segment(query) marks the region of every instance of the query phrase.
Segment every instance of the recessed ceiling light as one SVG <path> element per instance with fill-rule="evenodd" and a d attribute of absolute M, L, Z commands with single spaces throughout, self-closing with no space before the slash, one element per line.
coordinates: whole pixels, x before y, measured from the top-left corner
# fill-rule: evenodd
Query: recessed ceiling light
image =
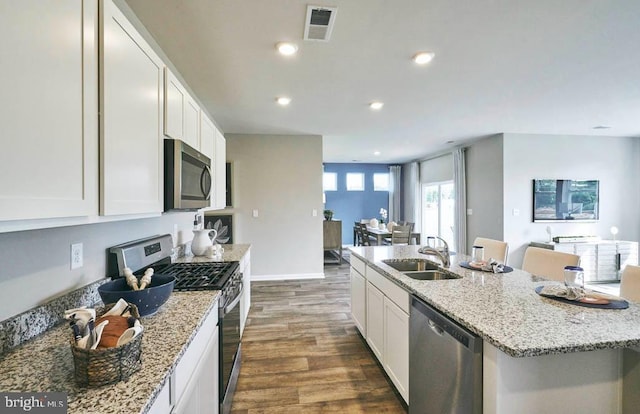
<path fill-rule="evenodd" d="M 382 153 L 379 151 L 375 151 L 374 154 L 376 156 L 378 156 Z"/>
<path fill-rule="evenodd" d="M 370 108 L 374 110 L 379 110 L 383 107 L 384 103 L 382 102 L 376 101 L 369 104 Z"/>
<path fill-rule="evenodd" d="M 297 45 L 293 43 L 284 42 L 276 43 L 276 47 L 279 53 L 285 56 L 290 56 L 296 53 L 298 49 Z"/>
<path fill-rule="evenodd" d="M 417 52 L 413 57 L 414 62 L 420 65 L 424 65 L 432 61 L 435 56 L 436 55 L 432 52 Z"/>
<path fill-rule="evenodd" d="M 291 98 L 285 97 L 278 97 L 276 100 L 278 104 L 282 106 L 286 106 L 290 104 L 291 100 Z"/>
<path fill-rule="evenodd" d="M 604 129 L 610 129 L 611 127 L 612 126 L 604 125 L 596 125 L 598 126 L 594 126 L 593 129 L 599 130 Z"/>

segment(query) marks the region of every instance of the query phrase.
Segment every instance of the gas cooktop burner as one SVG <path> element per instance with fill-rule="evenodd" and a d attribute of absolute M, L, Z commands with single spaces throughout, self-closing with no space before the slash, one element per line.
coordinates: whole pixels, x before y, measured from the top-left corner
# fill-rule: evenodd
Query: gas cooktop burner
<path fill-rule="evenodd" d="M 164 268 L 158 269 L 157 272 L 162 274 L 174 276 L 176 279 L 174 290 L 182 291 L 189 290 L 221 290 L 231 275 L 235 272 L 239 265 L 239 262 L 210 262 L 206 263 L 173 263 Z"/>

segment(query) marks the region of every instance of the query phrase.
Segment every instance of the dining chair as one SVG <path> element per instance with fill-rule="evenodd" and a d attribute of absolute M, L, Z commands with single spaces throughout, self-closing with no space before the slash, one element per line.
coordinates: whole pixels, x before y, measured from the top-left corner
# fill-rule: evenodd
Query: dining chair
<path fill-rule="evenodd" d="M 508 243 L 502 241 L 480 237 L 478 237 L 473 241 L 473 246 L 482 246 L 484 249 L 484 259 L 489 260 L 490 258 L 494 259 L 500 263 L 505 264 L 507 263 L 508 249 Z"/>
<path fill-rule="evenodd" d="M 626 265 L 621 277 L 620 290 L 620 296 L 631 301 L 636 302 L 640 302 L 640 266 L 632 265 Z"/>
<path fill-rule="evenodd" d="M 372 245 L 372 241 L 367 232 L 367 228 L 365 223 L 358 223 L 357 228 L 356 226 L 357 232 L 357 234 L 360 241 L 360 246 L 370 246 Z"/>
<path fill-rule="evenodd" d="M 540 276 L 552 280 L 564 282 L 564 266 L 579 266 L 580 256 L 548 249 L 533 247 L 528 247 L 525 252 L 522 269 L 537 276 Z"/>
<path fill-rule="evenodd" d="M 391 234 L 391 245 L 406 245 L 410 244 L 411 230 L 411 226 L 407 226 L 395 225 Z"/>

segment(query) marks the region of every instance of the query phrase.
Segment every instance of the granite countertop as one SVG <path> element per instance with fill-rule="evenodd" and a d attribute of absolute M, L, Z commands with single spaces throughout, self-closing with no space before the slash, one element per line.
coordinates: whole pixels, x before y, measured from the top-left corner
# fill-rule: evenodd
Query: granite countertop
<path fill-rule="evenodd" d="M 522 357 L 585 351 L 612 348 L 640 347 L 640 304 L 630 303 L 629 309 L 619 310 L 597 309 L 568 304 L 540 296 L 533 290 L 538 286 L 557 283 L 534 276 L 527 272 L 516 269 L 511 273 L 499 274 L 471 270 L 458 266 L 459 262 L 469 260 L 468 256 L 454 255 L 449 270 L 463 277 L 459 279 L 432 281 L 421 281 L 412 279 L 383 263 L 384 259 L 396 259 L 425 258 L 439 263 L 437 257 L 418 253 L 419 246 L 377 246 L 350 248 L 354 256 L 362 259 L 382 274 L 509 355 L 516 357 Z"/>
<path fill-rule="evenodd" d="M 70 330 L 67 324 L 59 325 L 10 351 L 0 361 L 0 389 L 4 392 L 68 392 L 68 413 L 144 413 L 148 411 L 176 365 L 193 339 L 206 317 L 218 308 L 214 304 L 219 295 L 219 291 L 199 291 L 197 292 L 174 292 L 155 315 L 144 317 L 140 320 L 145 328 L 142 349 L 143 363 L 141 369 L 130 377 L 128 381 L 96 388 L 81 388 L 76 385 L 74 377 L 74 365 L 69 342 Z"/>
<path fill-rule="evenodd" d="M 179 263 L 204 263 L 218 261 L 223 261 L 227 262 L 232 261 L 240 261 L 245 255 L 249 250 L 251 246 L 250 244 L 234 244 L 230 245 L 222 245 L 224 251 L 222 256 L 222 260 L 215 260 L 206 256 L 193 256 L 189 250 L 189 254 L 178 258 L 173 261 Z"/>

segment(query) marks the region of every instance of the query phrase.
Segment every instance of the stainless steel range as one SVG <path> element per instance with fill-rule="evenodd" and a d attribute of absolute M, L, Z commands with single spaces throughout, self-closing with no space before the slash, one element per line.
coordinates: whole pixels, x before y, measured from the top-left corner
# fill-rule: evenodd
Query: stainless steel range
<path fill-rule="evenodd" d="M 221 295 L 219 302 L 219 331 L 220 339 L 219 356 L 220 412 L 225 414 L 230 412 L 231 404 L 240 368 L 241 352 L 240 323 L 240 303 L 243 291 L 242 278 L 238 262 L 171 263 L 172 246 L 173 246 L 171 235 L 167 234 L 138 240 L 115 246 L 109 249 L 108 262 L 108 275 L 113 278 L 124 277 L 124 268 L 128 267 L 137 275 L 141 275 L 149 267 L 154 268 L 154 274 L 173 275 L 176 279 L 174 290 L 179 291 L 210 290 L 221 290 Z"/>

